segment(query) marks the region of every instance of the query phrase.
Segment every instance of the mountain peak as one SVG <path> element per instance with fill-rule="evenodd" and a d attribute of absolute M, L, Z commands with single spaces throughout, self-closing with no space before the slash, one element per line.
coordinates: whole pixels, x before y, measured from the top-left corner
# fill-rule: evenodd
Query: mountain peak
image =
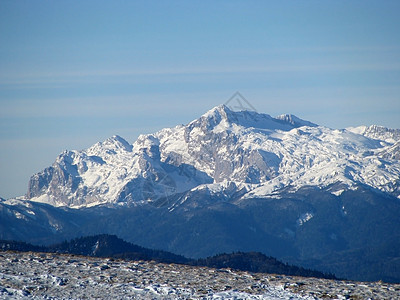
<path fill-rule="evenodd" d="M 201 116 L 207 118 L 227 119 L 230 114 L 234 112 L 233 111 L 229 109 L 226 105 L 222 104 L 214 107 Z"/>
<path fill-rule="evenodd" d="M 259 113 L 255 111 L 245 110 L 235 111 L 224 105 L 219 105 L 210 110 L 202 116 L 199 120 L 207 123 L 207 129 L 212 129 L 220 124 L 225 125 L 224 127 L 228 127 L 233 124 L 241 126 L 245 128 L 252 128 L 268 130 L 282 130 L 287 131 L 292 129 L 295 127 L 306 126 L 317 126 L 317 125 L 307 121 L 305 121 L 292 115 L 285 115 L 289 117 L 280 119 L 274 118 L 265 113 Z M 195 120 L 195 124 L 198 120 Z"/>
<path fill-rule="evenodd" d="M 93 153 L 97 152 L 102 150 L 100 149 L 112 150 L 114 151 L 118 149 L 124 151 L 131 152 L 133 146 L 128 142 L 124 139 L 118 135 L 115 135 L 111 137 L 102 142 L 99 142 L 89 148 L 89 153 Z"/>
<path fill-rule="evenodd" d="M 104 143 L 111 143 L 115 145 L 119 145 L 121 146 L 127 150 L 132 148 L 132 145 L 131 145 L 123 138 L 118 135 L 113 135 L 113 136 L 107 139 Z"/>

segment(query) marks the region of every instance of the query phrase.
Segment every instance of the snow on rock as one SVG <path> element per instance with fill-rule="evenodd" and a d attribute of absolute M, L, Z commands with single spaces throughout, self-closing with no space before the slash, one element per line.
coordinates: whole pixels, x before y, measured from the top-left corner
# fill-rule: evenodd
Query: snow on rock
<path fill-rule="evenodd" d="M 351 299 L 395 299 L 399 297 L 400 285 L 375 282 L 359 282 L 332 280 L 234 271 L 229 269 L 218 270 L 209 268 L 141 261 L 128 261 L 53 254 L 0 252 L 0 298 L 5 299 L 83 299 L 90 298 L 113 299 L 242 299 L 266 300 L 279 299 Z"/>
<path fill-rule="evenodd" d="M 103 204 L 135 204 L 152 202 L 205 187 L 212 193 L 228 188 L 229 182 L 246 187 L 246 193 L 241 195 L 242 199 L 254 197 L 275 197 L 283 187 L 295 191 L 304 186 L 314 186 L 322 188 L 340 184 L 341 190 L 354 189 L 360 184 L 400 197 L 400 131 L 377 126 L 348 128 L 343 131 L 320 126 L 292 115 L 282 115 L 274 118 L 269 115 L 250 111 L 233 112 L 227 107 L 222 105 L 214 108 L 189 124 L 163 129 L 153 134 L 141 135 L 132 145 L 119 136 L 114 136 L 83 151 L 66 151 L 59 155 L 52 166 L 30 177 L 27 199 L 59 206 L 79 207 Z M 340 191 L 333 190 L 334 195 L 340 195 Z"/>

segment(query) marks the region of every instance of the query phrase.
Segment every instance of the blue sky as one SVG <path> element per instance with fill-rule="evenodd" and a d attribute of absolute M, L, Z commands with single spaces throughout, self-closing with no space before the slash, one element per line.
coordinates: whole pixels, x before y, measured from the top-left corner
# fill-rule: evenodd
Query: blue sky
<path fill-rule="evenodd" d="M 240 91 L 258 110 L 274 116 L 284 113 L 290 113 L 319 124 L 334 128 L 376 124 L 400 129 L 400 1 L 119 1 L 23 1 L 1 0 L 0 5 L 0 196 L 7 198 L 25 194 L 30 176 L 52 164 L 58 154 L 67 149 L 82 149 L 117 133 L 132 143 L 140 133 L 152 133 L 162 128 L 189 122 L 213 107 L 227 101 L 235 91 Z"/>

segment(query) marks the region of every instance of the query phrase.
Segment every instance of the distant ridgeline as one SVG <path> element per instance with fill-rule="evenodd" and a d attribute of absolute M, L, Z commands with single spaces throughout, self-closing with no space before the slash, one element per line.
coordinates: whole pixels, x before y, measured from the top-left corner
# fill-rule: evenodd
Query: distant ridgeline
<path fill-rule="evenodd" d="M 5 251 L 34 252 L 42 252 L 79 255 L 93 257 L 103 257 L 130 260 L 151 260 L 164 263 L 172 263 L 185 264 L 193 266 L 202 266 L 220 269 L 227 268 L 258 273 L 269 273 L 285 275 L 321 278 L 337 279 L 333 274 L 325 274 L 321 272 L 291 265 L 285 264 L 273 258 L 258 252 L 249 252 L 251 253 L 238 252 L 230 254 L 222 254 L 202 259 L 191 259 L 165 251 L 149 249 L 129 243 L 113 235 L 102 234 L 93 236 L 83 237 L 50 246 L 37 246 L 23 242 L 0 240 L 0 250 Z"/>

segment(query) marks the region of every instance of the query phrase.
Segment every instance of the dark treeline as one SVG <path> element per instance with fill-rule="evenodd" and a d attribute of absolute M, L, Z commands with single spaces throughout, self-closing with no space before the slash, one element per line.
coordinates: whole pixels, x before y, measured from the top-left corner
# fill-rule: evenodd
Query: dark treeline
<path fill-rule="evenodd" d="M 258 252 L 235 252 L 237 253 L 226 254 L 226 253 L 217 255 L 203 259 L 199 259 L 195 261 L 195 265 L 204 266 L 215 268 L 228 268 L 256 273 L 285 274 L 283 275 L 309 277 L 333 279 L 338 279 L 332 274 L 327 274 L 313 270 L 286 264 L 281 262 L 274 258 L 270 257 Z"/>
<path fill-rule="evenodd" d="M 36 252 L 43 252 L 68 254 L 97 257 L 103 257 L 128 260 L 151 260 L 159 262 L 185 264 L 195 266 L 202 266 L 220 269 L 223 268 L 228 268 L 256 273 L 265 273 L 309 277 L 336 279 L 334 275 L 290 265 L 283 263 L 272 257 L 270 257 L 258 252 L 239 252 L 228 254 L 225 253 L 202 259 L 189 259 L 183 256 L 174 254 L 166 251 L 149 249 L 127 242 L 114 235 L 104 234 L 100 235 L 77 238 L 72 240 L 49 246 L 36 246 L 24 242 L 0 240 L 0 250 L 5 251 Z"/>

